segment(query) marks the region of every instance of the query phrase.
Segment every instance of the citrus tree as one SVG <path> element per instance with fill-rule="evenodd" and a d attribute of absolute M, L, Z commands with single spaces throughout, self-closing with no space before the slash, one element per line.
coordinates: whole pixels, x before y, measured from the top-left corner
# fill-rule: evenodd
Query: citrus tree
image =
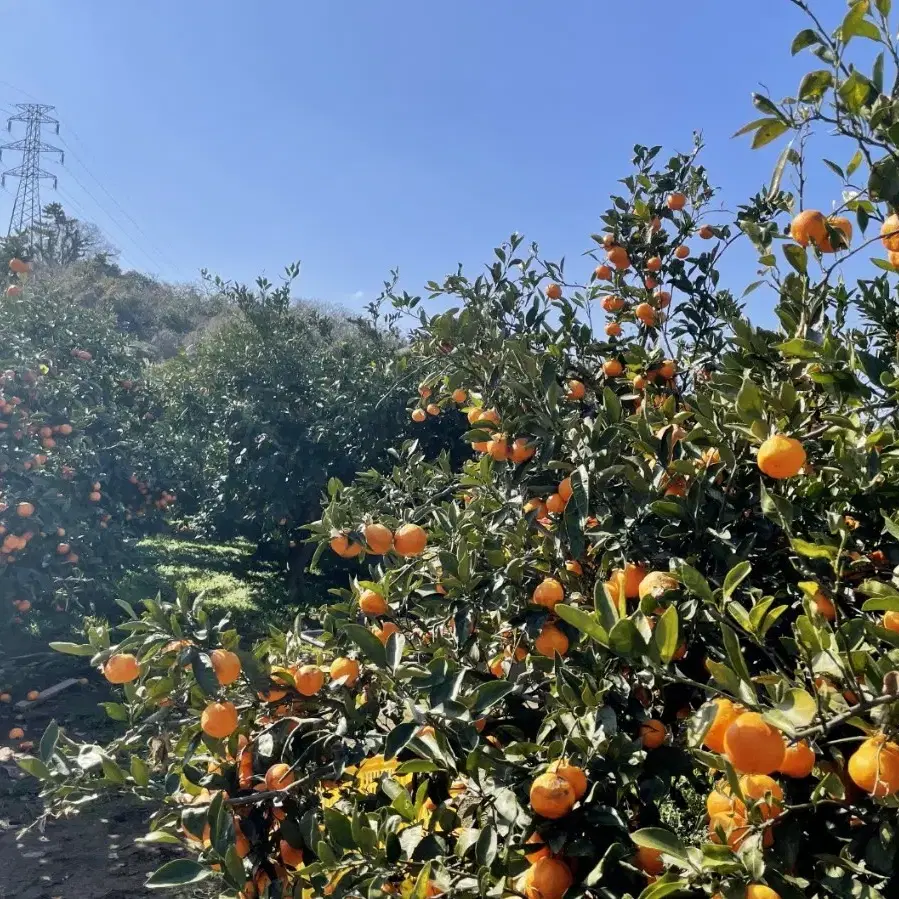
<path fill-rule="evenodd" d="M 149 406 L 142 382 L 143 362 L 105 316 L 74 306 L 66 295 L 43 286 L 35 289 L 29 279 L 31 265 L 15 257 L 10 263 L 11 277 L 0 303 L 0 593 L 0 619 L 7 628 L 11 618 L 25 624 L 25 616 L 55 616 L 75 602 L 82 611 L 103 606 L 115 576 L 131 559 L 130 538 L 139 532 L 138 526 L 174 501 L 174 496 L 154 480 L 144 439 Z"/>
<path fill-rule="evenodd" d="M 227 539 L 237 535 L 253 540 L 287 563 L 295 596 L 311 553 L 303 541 L 305 524 L 317 517 L 323 491 L 331 477 L 352 479 L 357 471 L 383 465 L 391 448 L 415 428 L 406 411 L 406 391 L 397 387 L 397 379 L 410 383 L 411 376 L 401 338 L 378 318 L 352 319 L 307 303 L 295 303 L 290 295 L 300 267 L 292 265 L 278 287 L 262 279 L 253 287 L 217 282 L 214 286 L 231 311 L 226 320 L 211 329 L 191 350 L 155 369 L 152 384 L 162 411 L 155 429 L 162 468 L 179 485 L 180 509 L 196 527 Z M 466 453 L 457 440 L 465 420 L 458 415 L 415 431 L 429 455 L 450 443 L 458 456 Z"/>
<path fill-rule="evenodd" d="M 899 550 L 895 256 L 899 237 L 890 172 L 899 154 L 884 70 L 899 58 L 886 20 L 890 3 L 859 0 L 834 33 L 813 20 L 792 46 L 813 51 L 826 67 L 804 78 L 796 99 L 755 98 L 765 117 L 747 126 L 757 147 L 791 132 L 772 180 L 729 224 L 708 220 L 713 193 L 695 152 L 662 160 L 658 148 L 635 148 L 635 168 L 594 234 L 596 270 L 577 280 L 514 235 L 475 279 L 459 273 L 427 286 L 449 311 L 423 315 L 418 297 L 387 291 L 398 311 L 417 311 L 413 353 L 424 374 L 409 415 L 462 408 L 471 426 L 464 439 L 479 455 L 459 468 L 406 443 L 393 471 L 330 484 L 324 515 L 312 528 L 319 549 L 359 567 L 318 622 L 301 618 L 251 649 L 188 597 L 171 606 L 149 600 L 114 644 L 106 628 L 90 628 L 82 652 L 124 691 L 108 711 L 128 727 L 110 746 L 81 745 L 51 726 L 23 767 L 43 780 L 52 809 L 67 810 L 107 789 L 133 792 L 159 803 L 149 840 L 184 841 L 194 853 L 153 873 L 150 887 L 220 877 L 226 894 L 245 896 L 659 897 L 677 895 L 755 899 L 895 896 L 899 755 Z M 752 287 L 775 298 L 776 324 L 753 326 L 719 278 L 720 255 L 741 235 L 757 246 L 762 277 Z M 845 194 L 827 216 L 802 195 L 818 125 L 851 141 Z M 848 63 L 854 41 L 882 44 L 869 76 Z M 854 282 L 843 278 L 869 244 L 875 256 Z"/>

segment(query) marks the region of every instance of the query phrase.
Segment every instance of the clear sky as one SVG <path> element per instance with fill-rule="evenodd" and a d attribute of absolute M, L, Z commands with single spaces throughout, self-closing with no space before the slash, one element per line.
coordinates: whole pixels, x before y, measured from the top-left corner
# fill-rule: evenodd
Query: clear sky
<path fill-rule="evenodd" d="M 627 174 L 634 142 L 688 149 L 693 129 L 702 128 L 708 145 L 704 160 L 729 209 L 766 183 L 781 142 L 754 153 L 733 132 L 756 115 L 749 96 L 763 82 L 776 97 L 793 91 L 810 60 L 790 60 L 789 43 L 804 21 L 788 0 L 716 0 L 603 2 L 595 0 L 461 0 L 439 4 L 425 0 L 188 0 L 0 0 L 6 37 L 0 70 L 0 107 L 34 99 L 56 105 L 68 158 L 59 172 L 61 193 L 42 195 L 99 224 L 123 253 L 123 263 L 171 278 L 192 279 L 202 267 L 237 280 L 278 273 L 286 261 L 303 260 L 299 293 L 356 308 L 376 294 L 391 267 L 399 266 L 404 286 L 413 291 L 461 263 L 474 267 L 491 257 L 491 248 L 515 229 L 538 241 L 546 256 L 576 258 L 587 246 L 617 179 Z M 841 0 L 817 0 L 821 15 L 831 24 L 846 6 Z M 5 225 L 12 201 L 10 181 L 0 199 L 0 224 Z M 744 283 L 753 279 L 751 252 L 741 265 Z"/>

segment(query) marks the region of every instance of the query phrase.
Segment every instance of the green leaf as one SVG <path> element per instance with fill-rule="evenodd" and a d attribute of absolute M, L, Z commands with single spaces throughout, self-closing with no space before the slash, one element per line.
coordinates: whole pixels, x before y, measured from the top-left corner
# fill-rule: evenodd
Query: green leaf
<path fill-rule="evenodd" d="M 635 655 L 642 652 L 645 646 L 645 642 L 636 625 L 630 618 L 623 618 L 617 622 L 609 633 L 608 642 L 609 648 L 617 654 L 625 656 Z"/>
<path fill-rule="evenodd" d="M 660 617 L 653 632 L 653 641 L 663 663 L 668 664 L 674 655 L 678 647 L 679 627 L 678 617 L 676 608 L 671 604 Z"/>
<path fill-rule="evenodd" d="M 648 827 L 636 831 L 631 834 L 631 839 L 637 846 L 654 849 L 685 863 L 688 861 L 687 851 L 685 845 L 674 833 L 664 828 Z"/>
<path fill-rule="evenodd" d="M 875 0 L 875 5 L 879 13 L 885 18 L 890 15 L 892 4 L 892 0 Z"/>
<path fill-rule="evenodd" d="M 795 270 L 801 274 L 806 274 L 807 270 L 807 250 L 798 244 L 790 243 L 783 244 L 783 253 L 788 262 Z"/>
<path fill-rule="evenodd" d="M 790 542 L 793 549 L 799 554 L 808 558 L 814 558 L 834 560 L 837 556 L 838 552 L 837 548 L 832 546 L 815 544 L 796 538 L 792 538 Z"/>
<path fill-rule="evenodd" d="M 488 681 L 480 685 L 474 694 L 474 704 L 471 711 L 474 717 L 479 717 L 510 693 L 514 691 L 515 687 L 514 683 L 504 680 Z"/>
<path fill-rule="evenodd" d="M 359 624 L 343 624 L 341 629 L 361 650 L 375 665 L 381 668 L 387 668 L 386 649 L 377 637 L 368 629 Z"/>
<path fill-rule="evenodd" d="M 77 656 L 88 657 L 95 654 L 95 649 L 89 644 L 78 644 L 70 642 L 51 642 L 47 645 L 53 650 L 60 653 Z"/>
<path fill-rule="evenodd" d="M 352 827 L 350 819 L 333 807 L 323 809 L 325 832 L 333 845 L 346 849 L 355 849 L 356 845 L 352 833 Z"/>
<path fill-rule="evenodd" d="M 166 831 L 160 830 L 154 830 L 141 837 L 135 839 L 135 843 L 148 844 L 181 845 L 181 840 Z"/>
<path fill-rule="evenodd" d="M 221 688 L 210 658 L 209 654 L 205 652 L 194 652 L 192 655 L 191 664 L 193 673 L 198 685 L 205 695 L 211 697 L 217 695 Z"/>
<path fill-rule="evenodd" d="M 789 690 L 781 701 L 775 704 L 775 708 L 765 713 L 764 717 L 768 719 L 779 728 L 791 732 L 805 727 L 811 724 L 817 712 L 817 706 L 813 696 L 798 687 Z"/>
<path fill-rule="evenodd" d="M 399 765 L 395 773 L 401 775 L 419 773 L 430 773 L 437 770 L 440 770 L 440 766 L 435 762 L 423 759 L 413 759 Z"/>
<path fill-rule="evenodd" d="M 800 83 L 798 91 L 798 98 L 804 102 L 816 102 L 822 98 L 827 90 L 833 85 L 833 78 L 832 73 L 828 70 L 817 70 L 806 74 Z"/>
<path fill-rule="evenodd" d="M 846 109 L 853 114 L 859 113 L 867 101 L 869 93 L 873 88 L 869 80 L 856 70 L 846 79 L 838 89 L 838 93 Z"/>
<path fill-rule="evenodd" d="M 488 824 L 483 827 L 479 835 L 475 848 L 475 857 L 478 863 L 483 866 L 490 866 L 496 858 L 498 847 L 498 841 L 496 829 Z"/>
<path fill-rule="evenodd" d="M 127 707 L 121 704 L 113 702 L 104 702 L 99 705 L 103 707 L 108 717 L 113 720 L 123 722 L 128 721 L 128 712 Z"/>
<path fill-rule="evenodd" d="M 705 578 L 695 569 L 688 565 L 684 564 L 679 571 L 679 575 L 682 582 L 687 588 L 691 592 L 707 602 L 713 602 L 713 591 Z"/>
<path fill-rule="evenodd" d="M 689 882 L 671 872 L 670 872 L 658 878 L 650 884 L 639 894 L 638 899 L 663 899 L 668 896 L 678 894 L 682 894 L 688 891 Z"/>
<path fill-rule="evenodd" d="M 608 418 L 611 423 L 616 423 L 621 421 L 622 417 L 622 405 L 620 400 L 616 393 L 606 386 L 603 391 L 603 404 Z"/>
<path fill-rule="evenodd" d="M 17 765 L 28 774 L 40 780 L 47 780 L 51 778 L 52 774 L 46 764 L 38 758 L 31 756 L 16 756 L 15 759 Z"/>
<path fill-rule="evenodd" d="M 774 347 L 785 356 L 794 358 L 807 359 L 811 359 L 818 358 L 821 354 L 821 347 L 817 344 L 811 341 L 800 338 L 793 338 Z"/>
<path fill-rule="evenodd" d="M 792 151 L 792 140 L 783 149 L 774 168 L 768 190 L 768 200 L 773 199 L 779 190 L 786 165 L 790 158 Z M 744 292 L 744 297 L 749 291 L 748 287 Z"/>
<path fill-rule="evenodd" d="M 766 119 L 766 121 L 756 132 L 751 144 L 751 149 L 758 149 L 768 144 L 784 133 L 788 127 L 787 123 L 777 118 Z"/>
<path fill-rule="evenodd" d="M 857 150 L 848 164 L 846 171 L 847 177 L 851 177 L 861 164 L 864 158 L 861 150 Z"/>
<path fill-rule="evenodd" d="M 866 600 L 862 606 L 862 612 L 876 612 L 899 611 L 899 595 L 886 595 Z"/>
<path fill-rule="evenodd" d="M 742 582 L 750 574 L 752 567 L 748 561 L 742 561 L 730 569 L 725 578 L 722 591 L 725 599 L 729 599 Z"/>
<path fill-rule="evenodd" d="M 721 627 L 724 645 L 730 666 L 740 679 L 746 683 L 751 683 L 751 676 L 740 646 L 739 641 L 734 631 L 727 625 L 722 622 Z"/>
<path fill-rule="evenodd" d="M 884 519 L 884 526 L 883 531 L 888 533 L 899 541 L 899 524 L 882 510 L 880 510 L 881 514 Z"/>
<path fill-rule="evenodd" d="M 556 615 L 564 621 L 602 645 L 608 645 L 609 635 L 599 622 L 595 616 L 575 607 L 559 603 L 554 610 Z"/>
<path fill-rule="evenodd" d="M 795 56 L 799 52 L 807 47 L 821 43 L 821 39 L 817 32 L 812 29 L 807 28 L 800 31 L 795 37 L 791 45 L 791 55 Z"/>
<path fill-rule="evenodd" d="M 745 377 L 736 398 L 736 405 L 737 411 L 745 422 L 750 424 L 754 421 L 764 417 L 764 413 L 760 391 L 750 378 Z"/>
<path fill-rule="evenodd" d="M 133 779 L 138 786 L 144 787 L 148 785 L 150 780 L 150 769 L 144 760 L 135 754 L 131 756 L 130 768 L 130 772 Z"/>
<path fill-rule="evenodd" d="M 163 865 L 149 876 L 144 886 L 150 889 L 161 889 L 201 882 L 211 876 L 211 870 L 194 861 L 187 859 L 176 859 Z"/>
<path fill-rule="evenodd" d="M 606 632 L 610 631 L 621 617 L 621 614 L 617 604 L 609 595 L 602 580 L 597 579 L 594 588 L 594 607 L 598 615 L 602 626 Z"/>
<path fill-rule="evenodd" d="M 39 756 L 45 762 L 49 762 L 56 750 L 57 745 L 60 733 L 60 729 L 55 720 L 51 720 L 44 732 L 39 743 Z"/>
<path fill-rule="evenodd" d="M 867 596 L 888 597 L 899 597 L 899 591 L 891 584 L 879 581 L 869 580 L 864 581 L 855 588 L 857 592 Z"/>
<path fill-rule="evenodd" d="M 759 128 L 771 120 L 768 118 L 762 118 L 749 122 L 731 136 L 734 138 L 750 132 Z"/>

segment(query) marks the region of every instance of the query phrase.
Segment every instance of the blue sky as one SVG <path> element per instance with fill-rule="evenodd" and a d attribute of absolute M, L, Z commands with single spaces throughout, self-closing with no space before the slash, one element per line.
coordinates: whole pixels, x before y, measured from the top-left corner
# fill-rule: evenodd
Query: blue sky
<path fill-rule="evenodd" d="M 779 146 L 752 153 L 732 132 L 755 116 L 749 95 L 764 82 L 776 97 L 792 91 L 810 61 L 790 59 L 789 42 L 804 22 L 788 0 L 735 3 L 724 0 L 601 2 L 597 0 L 459 0 L 447 5 L 413 0 L 274 0 L 253 4 L 233 0 L 128 2 L 117 0 L 0 0 L 3 21 L 10 24 L 0 72 L 0 106 L 36 99 L 56 105 L 69 158 L 60 174 L 61 203 L 99 224 L 123 253 L 123 263 L 173 278 L 190 279 L 203 267 L 237 280 L 278 273 L 286 261 L 303 260 L 300 294 L 356 308 L 376 294 L 391 267 L 399 266 L 404 286 L 413 291 L 462 263 L 476 268 L 513 229 L 539 242 L 545 255 L 577 261 L 617 179 L 627 174 L 634 142 L 688 149 L 693 129 L 702 128 L 708 145 L 704 160 L 729 209 L 766 183 Z M 845 7 L 841 0 L 823 0 L 817 8 L 832 23 Z M 734 260 L 743 284 L 754 279 L 749 251 Z M 0 223 L 5 224 L 12 200 L 0 193 Z M 834 182 L 819 208 L 828 209 L 840 186 Z"/>

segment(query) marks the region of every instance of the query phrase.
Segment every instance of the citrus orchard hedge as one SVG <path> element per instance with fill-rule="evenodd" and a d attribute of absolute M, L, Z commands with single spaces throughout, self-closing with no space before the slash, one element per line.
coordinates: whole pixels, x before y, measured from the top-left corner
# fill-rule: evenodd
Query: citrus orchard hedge
<path fill-rule="evenodd" d="M 114 645 L 106 629 L 91 628 L 81 652 L 124 690 L 108 711 L 126 724 L 122 737 L 106 747 L 78 744 L 52 726 L 23 767 L 42 779 L 53 810 L 63 812 L 107 789 L 135 793 L 158 803 L 149 840 L 185 842 L 192 854 L 152 874 L 151 887 L 188 883 L 216 876 L 228 896 L 603 897 L 721 896 L 730 899 L 894 897 L 899 786 L 899 580 L 896 272 L 887 253 L 899 252 L 899 177 L 894 101 L 882 93 L 887 61 L 899 58 L 885 20 L 890 3 L 860 0 L 833 34 L 815 21 L 794 40 L 794 52 L 810 47 L 824 67 L 806 76 L 794 100 L 755 99 L 764 116 L 748 126 L 756 147 L 794 131 L 770 183 L 727 226 L 707 214 L 713 194 L 695 153 L 662 160 L 657 148 L 636 147 L 633 172 L 594 236 L 595 271 L 580 285 L 515 235 L 475 279 L 458 273 L 428 288 L 450 310 L 417 320 L 414 347 L 424 375 L 410 415 L 465 410 L 477 458 L 457 470 L 443 457 L 429 463 L 412 443 L 401 449 L 394 471 L 331 485 L 323 517 L 313 528 L 318 548 L 357 565 L 355 578 L 311 629 L 302 619 L 252 648 L 187 597 L 171 607 L 148 601 Z M 815 127 L 840 129 L 858 151 L 844 169 L 833 163 L 848 192 L 832 218 L 782 188 L 788 175 L 804 186 Z M 741 234 L 759 250 L 760 296 L 774 297 L 777 327 L 753 326 L 720 280 L 718 259 Z M 885 45 L 868 76 L 847 62 L 862 39 Z M 841 267 L 867 246 L 874 255 L 857 282 L 840 280 Z M 417 310 L 419 299 L 390 292 L 398 310 Z"/>
<path fill-rule="evenodd" d="M 116 574 L 134 562 L 129 541 L 143 523 L 171 504 L 175 497 L 153 479 L 145 442 L 149 404 L 142 382 L 143 362 L 104 315 L 75 307 L 66 296 L 45 286 L 32 287 L 29 264 L 13 258 L 9 285 L 0 301 L 0 627 L 27 623 L 32 617 L 52 619 L 74 603 L 82 612 L 110 604 L 109 589 Z"/>

